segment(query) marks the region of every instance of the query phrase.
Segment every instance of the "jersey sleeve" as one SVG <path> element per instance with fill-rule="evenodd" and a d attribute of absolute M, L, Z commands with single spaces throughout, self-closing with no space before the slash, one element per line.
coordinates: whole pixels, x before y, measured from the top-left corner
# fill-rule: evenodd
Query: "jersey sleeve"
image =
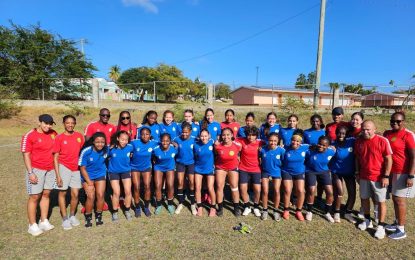
<path fill-rule="evenodd" d="M 59 153 L 61 149 L 61 137 L 62 136 L 58 135 L 55 140 L 53 148 L 52 153 Z"/>
<path fill-rule="evenodd" d="M 415 149 L 415 137 L 414 133 L 410 132 L 408 132 L 407 137 L 405 141 L 406 147 L 409 149 Z"/>
<path fill-rule="evenodd" d="M 89 123 L 85 128 L 84 135 L 87 137 L 91 137 L 93 134 L 93 123 Z"/>
<path fill-rule="evenodd" d="M 87 158 L 86 154 L 89 149 L 90 148 L 86 148 L 83 150 L 82 151 L 79 158 L 78 165 L 79 166 L 86 166 L 87 164 Z"/>
<path fill-rule="evenodd" d="M 393 153 L 389 142 L 386 138 L 382 137 L 383 139 L 384 140 L 382 146 L 383 144 L 383 150 L 382 148 L 383 152 L 382 151 L 383 155 L 384 156 L 392 155 L 392 153 Z"/>
<path fill-rule="evenodd" d="M 22 137 L 21 146 L 21 152 L 25 153 L 30 152 L 32 151 L 33 145 L 33 140 L 32 136 L 33 130 L 29 132 Z"/>

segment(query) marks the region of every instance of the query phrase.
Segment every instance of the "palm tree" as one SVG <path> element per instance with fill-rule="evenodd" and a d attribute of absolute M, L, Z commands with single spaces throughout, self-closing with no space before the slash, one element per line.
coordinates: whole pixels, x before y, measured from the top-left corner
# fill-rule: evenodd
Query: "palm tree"
<path fill-rule="evenodd" d="M 113 65 L 115 66 L 110 67 L 110 72 L 108 74 L 109 78 L 113 80 L 113 82 L 115 82 L 116 83 L 118 79 L 119 78 L 121 73 L 121 68 L 117 65 Z"/>

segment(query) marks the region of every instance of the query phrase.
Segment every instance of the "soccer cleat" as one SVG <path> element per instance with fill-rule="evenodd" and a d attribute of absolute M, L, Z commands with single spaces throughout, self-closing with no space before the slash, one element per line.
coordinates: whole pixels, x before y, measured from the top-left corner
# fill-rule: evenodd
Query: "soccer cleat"
<path fill-rule="evenodd" d="M 45 219 L 42 223 L 42 221 L 40 221 L 38 226 L 40 226 L 38 227 L 44 231 L 48 231 L 54 229 L 54 226 L 51 224 L 50 223 L 48 220 L 49 219 Z"/>
<path fill-rule="evenodd" d="M 182 210 L 184 207 L 182 203 L 180 203 L 177 207 L 174 213 L 176 214 L 180 214 Z"/>
<path fill-rule="evenodd" d="M 235 217 L 240 217 L 241 215 L 241 211 L 239 207 L 240 206 L 236 206 L 236 208 L 235 206 L 233 212 Z"/>
<path fill-rule="evenodd" d="M 162 206 L 157 206 L 154 213 L 156 215 L 160 215 L 162 210 Z"/>
<path fill-rule="evenodd" d="M 385 229 L 382 225 L 378 225 L 377 229 L 374 235 L 375 238 L 379 239 L 383 239 L 385 237 L 386 233 L 385 234 Z"/>
<path fill-rule="evenodd" d="M 74 226 L 78 226 L 80 225 L 80 221 L 75 217 L 77 216 L 71 216 L 69 219 L 71 225 Z"/>
<path fill-rule="evenodd" d="M 118 214 L 119 213 L 115 212 L 113 213 L 112 214 L 112 222 L 118 222 L 119 219 Z"/>
<path fill-rule="evenodd" d="M 304 217 L 301 211 L 296 211 L 295 215 L 297 219 L 297 220 L 302 221 L 304 221 Z"/>
<path fill-rule="evenodd" d="M 191 211 L 192 215 L 196 216 L 198 214 L 198 210 L 196 206 L 196 204 L 192 204 L 191 207 Z"/>
<path fill-rule="evenodd" d="M 306 211 L 305 219 L 308 221 L 312 221 L 313 213 L 310 211 Z"/>
<path fill-rule="evenodd" d="M 103 225 L 104 223 L 102 219 L 102 212 L 96 212 L 95 215 L 95 222 L 97 226 Z"/>
<path fill-rule="evenodd" d="M 143 211 L 146 217 L 150 217 L 152 215 L 150 209 L 146 207 L 145 207 Z"/>
<path fill-rule="evenodd" d="M 203 209 L 204 208 L 201 207 L 197 208 L 197 214 L 195 214 L 199 217 L 203 216 Z"/>
<path fill-rule="evenodd" d="M 396 230 L 396 231 L 388 236 L 390 238 L 396 240 L 402 239 L 406 238 L 406 232 L 402 232 L 401 230 L 397 229 Z"/>
<path fill-rule="evenodd" d="M 340 223 L 341 221 L 340 217 L 340 213 L 334 213 L 334 222 L 336 223 Z"/>
<path fill-rule="evenodd" d="M 38 236 L 42 234 L 43 232 L 43 230 L 39 228 L 38 224 L 37 223 L 33 223 L 35 224 L 29 225 L 28 232 L 30 234 L 33 236 Z"/>
<path fill-rule="evenodd" d="M 242 215 L 244 216 L 248 216 L 251 212 L 252 211 L 250 207 L 245 207 L 243 212 Z"/>
<path fill-rule="evenodd" d="M 138 206 L 137 206 L 134 211 L 135 217 L 137 218 L 141 217 L 141 208 Z"/>
<path fill-rule="evenodd" d="M 127 211 L 125 211 L 125 216 L 128 221 L 131 221 L 132 219 L 131 211 L 129 210 Z"/>
<path fill-rule="evenodd" d="M 371 222 L 371 220 L 367 219 L 366 218 L 363 222 L 358 225 L 358 228 L 363 231 L 367 229 L 368 228 L 374 227 L 373 226 Z"/>
<path fill-rule="evenodd" d="M 261 216 L 261 220 L 267 220 L 268 218 L 268 212 L 267 211 L 263 211 Z"/>
<path fill-rule="evenodd" d="M 72 227 L 71 223 L 69 219 L 66 219 L 62 221 L 62 226 L 64 230 L 68 230 L 72 229 Z"/>
<path fill-rule="evenodd" d="M 334 223 L 335 221 L 329 212 L 324 215 L 324 216 L 326 220 L 330 223 Z"/>
<path fill-rule="evenodd" d="M 346 213 L 344 216 L 345 219 L 354 224 L 356 223 L 356 220 L 351 213 Z"/>
<path fill-rule="evenodd" d="M 175 213 L 175 206 L 173 205 L 168 205 L 168 211 L 170 215 L 174 215 Z"/>
<path fill-rule="evenodd" d="M 254 208 L 254 210 L 253 211 L 255 216 L 257 217 L 261 217 L 261 212 L 258 208 Z"/>
<path fill-rule="evenodd" d="M 89 216 L 85 215 L 85 227 L 88 228 L 92 227 L 92 214 L 88 215 Z"/>
<path fill-rule="evenodd" d="M 283 213 L 282 218 L 286 220 L 288 220 L 290 215 L 288 210 L 284 210 Z"/>
<path fill-rule="evenodd" d="M 209 217 L 216 217 L 217 216 L 217 212 L 216 208 L 212 207 L 211 206 L 209 213 Z"/>

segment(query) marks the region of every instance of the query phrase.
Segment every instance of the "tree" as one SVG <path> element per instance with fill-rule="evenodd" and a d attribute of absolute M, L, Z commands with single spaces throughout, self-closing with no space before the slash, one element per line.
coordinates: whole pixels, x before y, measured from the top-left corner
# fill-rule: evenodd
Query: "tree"
<path fill-rule="evenodd" d="M 315 71 L 308 73 L 307 77 L 302 73 L 301 72 L 297 78 L 295 85 L 295 88 L 300 89 L 313 89 L 315 84 L 316 76 L 316 75 Z"/>
<path fill-rule="evenodd" d="M 223 83 L 219 83 L 215 85 L 215 98 L 218 99 L 224 98 L 225 99 L 229 99 L 230 97 L 230 95 L 231 89 L 229 85 Z"/>
<path fill-rule="evenodd" d="M 121 73 L 121 68 L 117 65 L 115 65 L 110 67 L 110 72 L 108 74 L 109 78 L 114 82 L 117 83 L 117 82 L 119 78 Z"/>
<path fill-rule="evenodd" d="M 58 78 L 90 78 L 93 76 L 92 72 L 96 70 L 95 66 L 89 61 L 84 56 L 81 52 L 76 49 L 76 42 L 62 38 L 60 35 L 53 34 L 43 29 L 38 25 L 30 26 L 26 28 L 10 22 L 10 28 L 4 26 L 0 26 L 0 84 L 16 90 L 16 93 L 22 98 L 36 98 L 43 92 L 47 97 L 50 96 L 50 88 Z M 67 87 L 69 84 L 63 84 Z"/>
<path fill-rule="evenodd" d="M 376 86 L 374 86 L 370 89 L 364 89 L 364 88 L 363 84 L 359 83 L 357 85 L 355 84 L 349 84 L 345 85 L 344 90 L 345 92 L 359 94 L 363 95 L 367 95 L 375 92 L 376 90 Z"/>
<path fill-rule="evenodd" d="M 302 73 L 301 72 L 297 78 L 295 85 L 295 88 L 302 89 L 306 86 L 307 82 L 306 76 Z"/>

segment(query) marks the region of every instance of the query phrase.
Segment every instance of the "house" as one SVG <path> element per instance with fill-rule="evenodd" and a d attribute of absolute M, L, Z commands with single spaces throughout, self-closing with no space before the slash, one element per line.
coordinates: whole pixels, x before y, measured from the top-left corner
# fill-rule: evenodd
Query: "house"
<path fill-rule="evenodd" d="M 264 87 L 242 86 L 231 92 L 234 105 L 270 105 L 279 106 L 283 105 L 284 101 L 287 97 L 291 97 L 303 100 L 306 104 L 312 104 L 314 93 L 312 90 L 295 89 L 289 89 Z M 358 105 L 358 103 L 354 101 L 362 95 L 351 93 L 340 93 L 339 98 L 339 105 L 349 107 Z M 329 92 L 320 92 L 318 106 L 323 107 L 332 107 L 333 93 Z"/>
<path fill-rule="evenodd" d="M 397 108 L 402 106 L 405 105 L 413 106 L 415 102 L 414 101 L 414 96 L 409 96 L 406 94 L 401 94 L 385 93 L 378 92 L 363 96 L 362 96 L 361 100 L 363 108 L 364 107 L 376 107 L 393 108 Z"/>

